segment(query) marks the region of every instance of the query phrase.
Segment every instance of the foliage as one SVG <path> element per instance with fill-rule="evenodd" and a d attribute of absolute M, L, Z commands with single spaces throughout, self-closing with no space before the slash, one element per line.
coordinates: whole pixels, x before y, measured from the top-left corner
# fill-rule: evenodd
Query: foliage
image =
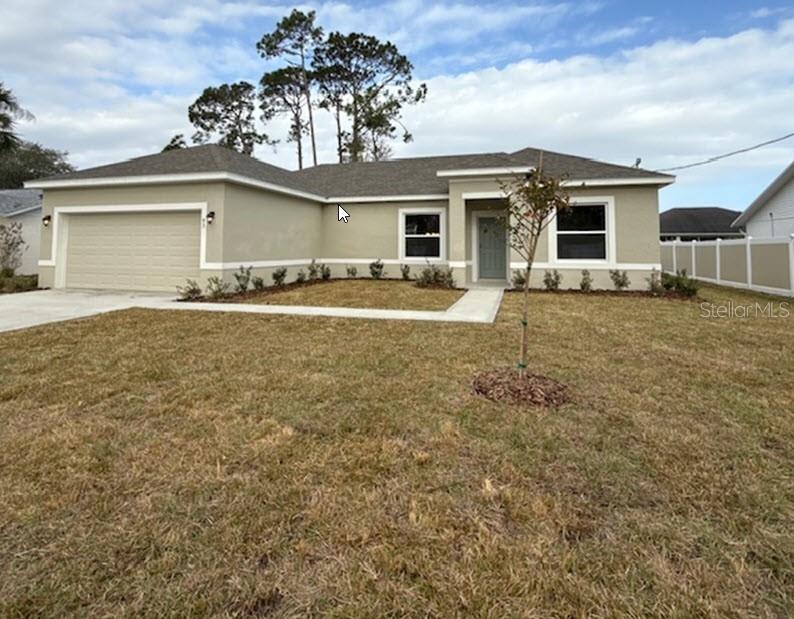
<path fill-rule="evenodd" d="M 206 88 L 200 96 L 189 108 L 188 113 L 189 120 L 198 129 L 192 138 L 195 143 L 205 143 L 216 138 L 218 144 L 248 155 L 252 154 L 256 144 L 271 143 L 266 134 L 257 132 L 254 119 L 254 105 L 255 87 L 247 82 L 241 81 L 236 83 Z"/>
<path fill-rule="evenodd" d="M 357 267 L 353 265 L 347 265 L 346 270 L 348 279 L 349 278 L 356 278 L 357 276 Z"/>
<path fill-rule="evenodd" d="M 303 115 L 306 108 L 306 93 L 303 72 L 297 67 L 287 67 L 264 74 L 261 79 L 259 97 L 260 104 L 264 120 L 270 120 L 276 116 L 285 115 L 290 119 L 290 125 L 286 141 L 295 143 L 297 148 L 298 168 L 303 170 L 303 137 L 307 132 L 309 128 L 308 122 L 303 119 Z"/>
<path fill-rule="evenodd" d="M 328 109 L 334 109 L 337 116 L 337 139 L 339 146 L 340 163 L 345 155 L 352 161 L 360 161 L 366 158 L 377 158 L 382 151 L 384 139 L 394 139 L 401 128 L 404 142 L 413 139 L 400 121 L 403 105 L 419 103 L 425 99 L 427 90 L 424 84 L 415 87 L 412 82 L 412 65 L 392 42 L 382 42 L 375 37 L 359 33 L 343 34 L 334 31 L 315 49 L 313 67 L 324 98 L 321 104 Z M 343 111 L 350 121 L 350 132 L 342 134 L 339 118 Z"/>
<path fill-rule="evenodd" d="M 287 275 L 287 267 L 279 267 L 274 270 L 271 275 L 275 285 L 278 287 L 283 286 Z"/>
<path fill-rule="evenodd" d="M 410 280 L 410 266 L 406 264 L 402 264 L 400 265 L 400 269 L 401 275 L 403 280 Z"/>
<path fill-rule="evenodd" d="M 304 99 L 308 120 L 308 128 L 311 140 L 313 163 L 316 167 L 318 162 L 314 122 L 313 118 L 312 89 L 314 74 L 309 70 L 313 58 L 314 48 L 322 41 L 323 29 L 315 25 L 316 11 L 305 13 L 295 8 L 291 13 L 280 21 L 272 32 L 263 36 L 257 45 L 257 51 L 265 59 L 284 58 L 291 71 L 279 78 L 265 79 L 267 75 L 262 77 L 262 82 L 281 82 L 285 80 L 292 86 L 297 86 L 300 95 L 294 99 L 302 107 Z M 290 130 L 290 141 L 297 141 L 299 167 L 302 167 L 302 140 L 303 128 L 298 107 L 289 106 L 289 111 L 292 115 L 292 124 Z"/>
<path fill-rule="evenodd" d="M 700 286 L 697 280 L 688 276 L 687 271 L 684 269 L 679 271 L 674 275 L 666 273 L 662 273 L 662 287 L 666 290 L 673 290 L 682 295 L 691 298 L 697 295 Z"/>
<path fill-rule="evenodd" d="M 331 276 L 331 267 L 325 264 L 321 264 L 320 267 L 322 280 L 326 281 L 330 280 Z"/>
<path fill-rule="evenodd" d="M 173 136 L 167 145 L 163 148 L 162 152 L 167 152 L 172 150 L 176 150 L 183 149 L 187 148 L 187 144 L 184 135 L 180 133 Z"/>
<path fill-rule="evenodd" d="M 384 265 L 381 259 L 377 259 L 377 260 L 369 264 L 369 268 L 370 274 L 372 278 L 377 280 L 382 278 L 384 274 Z"/>
<path fill-rule="evenodd" d="M 559 290 L 562 278 L 561 274 L 555 269 L 551 271 L 546 270 L 544 274 L 543 281 L 544 286 L 547 291 L 555 291 Z"/>
<path fill-rule="evenodd" d="M 421 288 L 432 287 L 446 288 L 451 289 L 455 287 L 455 283 L 452 269 L 448 267 L 441 267 L 434 264 L 424 268 L 416 278 L 416 286 Z"/>
<path fill-rule="evenodd" d="M 590 271 L 585 269 L 581 271 L 581 280 L 579 285 L 582 292 L 592 292 L 592 287 L 593 281 L 591 276 Z"/>
<path fill-rule="evenodd" d="M 315 259 L 312 259 L 308 267 L 308 279 L 311 281 L 318 279 L 320 274 L 321 267 L 316 263 Z"/>
<path fill-rule="evenodd" d="M 543 231 L 559 212 L 569 208 L 569 197 L 563 186 L 563 179 L 544 174 L 543 169 L 543 155 L 541 152 L 536 169 L 525 177 L 501 185 L 507 197 L 506 212 L 504 220 L 510 246 L 526 263 L 524 271 L 520 359 L 517 365 L 521 378 L 526 374 L 529 340 L 529 284 L 538 241 Z"/>
<path fill-rule="evenodd" d="M 24 292 L 38 289 L 38 275 L 20 275 L 6 276 L 0 271 L 0 293 L 9 293 Z"/>
<path fill-rule="evenodd" d="M 0 272 L 6 277 L 12 277 L 21 264 L 24 251 L 27 246 L 22 235 L 22 224 L 18 222 L 12 222 L 14 223 L 0 224 Z"/>
<path fill-rule="evenodd" d="M 226 296 L 230 287 L 230 283 L 224 282 L 219 276 L 213 276 L 208 278 L 207 285 L 207 296 L 212 299 L 219 299 Z"/>
<path fill-rule="evenodd" d="M 21 143 L 21 141 L 15 132 L 15 125 L 17 120 L 26 120 L 34 118 L 28 111 L 21 107 L 16 97 L 10 89 L 6 87 L 0 81 L 0 153 L 4 153 L 16 149 Z"/>
<path fill-rule="evenodd" d="M 248 289 L 251 279 L 251 274 L 252 266 L 244 267 L 240 265 L 238 272 L 234 273 L 233 275 L 236 281 L 235 291 L 239 293 L 246 293 Z"/>
<path fill-rule="evenodd" d="M 67 160 L 68 153 L 44 147 L 36 143 L 22 141 L 12 150 L 4 151 L 0 148 L 0 187 L 10 189 L 23 187 L 24 181 L 71 172 L 75 169 Z"/>
<path fill-rule="evenodd" d="M 630 285 L 630 280 L 625 270 L 610 270 L 609 273 L 610 279 L 611 279 L 616 290 L 621 291 L 627 289 Z"/>
<path fill-rule="evenodd" d="M 513 274 L 511 279 L 512 287 L 515 289 L 523 289 L 525 282 L 525 272 L 519 269 L 513 271 Z"/>
<path fill-rule="evenodd" d="M 260 276 L 253 276 L 251 281 L 253 289 L 258 292 L 263 291 L 266 287 L 264 278 Z"/>
<path fill-rule="evenodd" d="M 296 283 L 304 283 L 306 280 L 306 273 L 302 270 L 304 269 L 300 269 L 297 274 L 296 279 Z"/>
<path fill-rule="evenodd" d="M 185 301 L 194 301 L 202 298 L 202 290 L 197 281 L 188 278 L 185 286 L 177 286 L 177 290 L 180 300 Z"/>
<path fill-rule="evenodd" d="M 671 274 L 663 271 L 661 278 L 662 287 L 666 290 L 672 290 L 675 286 L 676 279 L 676 275 Z"/>
<path fill-rule="evenodd" d="M 648 284 L 648 290 L 652 293 L 657 295 L 662 293 L 665 289 L 662 284 L 660 274 L 654 267 L 649 277 L 646 280 Z"/>

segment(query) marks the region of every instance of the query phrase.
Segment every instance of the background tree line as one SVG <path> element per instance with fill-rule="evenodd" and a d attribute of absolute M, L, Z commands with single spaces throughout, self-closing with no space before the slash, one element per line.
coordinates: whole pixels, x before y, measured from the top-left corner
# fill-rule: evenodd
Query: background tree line
<path fill-rule="evenodd" d="M 386 159 L 392 154 L 391 143 L 398 138 L 408 142 L 413 138 L 401 120 L 403 106 L 420 103 L 426 98 L 426 84 L 413 85 L 412 64 L 393 44 L 362 33 L 343 34 L 335 31 L 326 36 L 323 29 L 315 23 L 315 11 L 305 13 L 296 9 L 278 23 L 273 31 L 265 34 L 255 47 L 263 59 L 281 59 L 285 65 L 262 76 L 257 87 L 245 81 L 206 88 L 188 110 L 188 118 L 196 129 L 191 141 L 199 144 L 213 141 L 246 154 L 252 154 L 256 144 L 277 144 L 264 130 L 258 129 L 257 110 L 262 127 L 276 117 L 287 117 L 290 126 L 285 140 L 295 145 L 298 168 L 304 167 L 304 141 L 308 142 L 312 164 L 318 165 L 315 112 L 320 109 L 333 115 L 336 132 L 335 148 L 339 162 Z M 184 135 L 176 135 L 164 150 L 187 147 Z"/>
<path fill-rule="evenodd" d="M 23 140 L 16 134 L 16 123 L 20 120 L 31 120 L 34 116 L 21 106 L 12 91 L 0 81 L 0 189 L 9 189 L 22 188 L 24 181 L 73 171 L 74 167 L 67 161 L 67 153 L 45 147 L 39 144 Z"/>

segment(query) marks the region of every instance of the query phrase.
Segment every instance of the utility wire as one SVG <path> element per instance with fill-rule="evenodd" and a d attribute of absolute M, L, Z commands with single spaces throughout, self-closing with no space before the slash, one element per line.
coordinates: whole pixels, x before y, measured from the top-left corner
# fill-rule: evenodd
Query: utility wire
<path fill-rule="evenodd" d="M 792 132 L 780 137 L 764 142 L 745 148 L 716 156 L 694 163 L 656 170 L 659 172 L 668 172 L 687 169 L 708 164 L 733 156 L 747 152 L 769 145 L 783 141 L 792 137 L 794 137 L 794 132 Z"/>

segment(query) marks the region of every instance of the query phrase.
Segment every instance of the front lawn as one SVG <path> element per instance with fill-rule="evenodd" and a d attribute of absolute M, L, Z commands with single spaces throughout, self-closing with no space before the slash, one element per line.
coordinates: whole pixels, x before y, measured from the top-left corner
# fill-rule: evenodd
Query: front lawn
<path fill-rule="evenodd" d="M 286 305 L 406 310 L 445 310 L 453 304 L 463 295 L 464 291 L 433 288 L 419 288 L 413 282 L 393 280 L 343 279 L 342 280 L 320 281 L 299 287 L 290 287 L 286 289 L 270 288 L 259 294 L 253 293 L 244 302 L 267 304 Z"/>
<path fill-rule="evenodd" d="M 546 294 L 531 298 L 532 369 L 568 384 L 575 401 L 557 410 L 526 410 L 493 403 L 472 394 L 470 379 L 477 370 L 516 362 L 521 296 L 507 294 L 496 325 L 353 320 L 284 316 L 131 310 L 0 335 L 0 616 L 64 617 L 106 616 L 561 617 L 787 617 L 794 613 L 794 318 L 705 319 L 697 303 L 648 298 Z M 752 303 L 760 296 L 705 287 L 700 294 L 710 301 Z"/>

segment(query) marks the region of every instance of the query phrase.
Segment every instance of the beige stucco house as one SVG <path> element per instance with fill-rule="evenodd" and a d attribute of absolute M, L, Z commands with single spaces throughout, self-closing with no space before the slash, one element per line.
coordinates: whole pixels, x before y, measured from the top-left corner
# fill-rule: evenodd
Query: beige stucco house
<path fill-rule="evenodd" d="M 537 163 L 539 151 L 529 148 L 513 153 L 494 153 L 403 159 L 378 162 L 322 165 L 292 172 L 218 146 L 209 145 L 171 151 L 28 183 L 44 191 L 39 268 L 41 286 L 172 291 L 188 278 L 204 281 L 215 274 L 229 280 L 240 265 L 249 265 L 269 282 L 273 269 L 287 266 L 290 280 L 313 259 L 331 266 L 335 275 L 344 276 L 346 265 L 355 265 L 364 275 L 370 262 L 382 258 L 388 276 L 398 277 L 400 263 L 422 268 L 427 262 L 450 265 L 459 285 L 506 283 L 520 262 L 494 224 L 503 206 L 503 182 L 529 173 Z M 658 191 L 675 180 L 672 176 L 556 153 L 544 152 L 544 172 L 565 176 L 575 209 L 551 223 L 538 248 L 534 285 L 540 282 L 544 269 L 557 269 L 563 274 L 563 287 L 578 287 L 582 269 L 589 269 L 597 287 L 610 287 L 609 269 L 627 270 L 634 288 L 644 287 L 651 269 L 660 269 Z M 339 204 L 351 215 L 347 223 L 338 220 Z"/>

